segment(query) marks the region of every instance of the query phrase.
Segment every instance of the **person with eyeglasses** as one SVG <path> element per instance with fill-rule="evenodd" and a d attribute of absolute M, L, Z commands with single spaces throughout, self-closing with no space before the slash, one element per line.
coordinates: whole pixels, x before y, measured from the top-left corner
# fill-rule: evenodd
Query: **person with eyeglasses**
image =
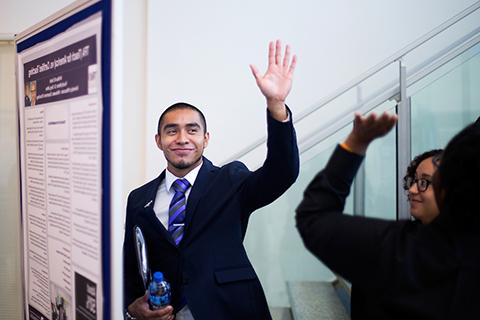
<path fill-rule="evenodd" d="M 430 223 L 439 215 L 439 210 L 436 202 L 432 184 L 432 178 L 438 166 L 431 160 L 437 159 L 441 155 L 443 150 L 439 149 L 435 149 L 423 153 L 415 157 L 410 163 L 407 169 L 407 172 L 403 180 L 404 182 L 404 188 L 407 193 L 410 204 L 410 215 L 424 224 Z"/>
<path fill-rule="evenodd" d="M 345 141 L 337 146 L 323 170 L 316 175 L 304 192 L 303 199 L 296 210 L 297 227 L 307 249 L 333 271 L 352 283 L 351 308 L 351 319 L 480 319 L 479 297 L 480 277 L 480 208 L 478 180 L 480 182 L 480 119 L 465 128 L 452 138 L 442 154 L 429 157 L 420 161 L 413 174 L 407 175 L 405 182 L 411 193 L 411 200 L 416 201 L 419 194 L 433 191 L 439 214 L 434 218 L 423 216 L 424 223 L 409 220 L 395 221 L 342 214 L 354 178 L 372 141 L 385 135 L 394 127 L 396 116 L 385 114 L 379 116 L 372 114 L 364 117 L 356 114 L 353 129 Z M 412 206 L 413 212 L 419 213 L 419 207 L 415 201 Z M 422 163 L 429 167 L 430 171 L 422 171 Z"/>

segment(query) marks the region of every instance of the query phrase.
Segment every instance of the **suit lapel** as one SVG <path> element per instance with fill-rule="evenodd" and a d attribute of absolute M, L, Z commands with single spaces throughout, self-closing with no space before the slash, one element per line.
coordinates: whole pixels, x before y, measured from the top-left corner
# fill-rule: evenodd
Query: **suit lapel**
<path fill-rule="evenodd" d="M 139 218 L 145 223 L 145 227 L 150 226 L 155 226 L 154 229 L 159 231 L 164 238 L 170 243 L 174 246 L 176 246 L 173 239 L 168 231 L 158 219 L 153 209 L 155 204 L 156 196 L 158 189 L 161 183 L 165 178 L 165 169 L 158 178 L 154 180 L 150 188 L 147 189 L 145 193 L 143 210 Z"/>
<path fill-rule="evenodd" d="M 152 226 L 154 231 L 160 233 L 164 239 L 168 241 L 172 246 L 176 247 L 176 246 L 173 239 L 168 231 L 158 219 L 153 209 L 152 205 L 144 209 L 142 216 L 143 224 L 145 224 L 145 228 L 152 228 Z"/>
<path fill-rule="evenodd" d="M 151 208 L 153 209 L 157 191 L 159 187 L 161 182 L 165 179 L 165 169 L 160 175 L 159 177 L 152 181 L 153 182 L 147 190 L 146 190 L 144 198 L 145 200 L 144 209 Z"/>
<path fill-rule="evenodd" d="M 197 213 L 196 209 L 199 202 L 203 196 L 212 186 L 211 182 L 215 176 L 215 171 L 216 167 L 207 159 L 203 157 L 203 163 L 193 186 L 187 202 L 186 228 L 184 238 L 180 244 L 182 246 L 187 244 L 194 234 L 196 232 L 202 229 L 202 221 L 206 221 L 205 217 L 196 217 L 195 227 L 192 224 Z"/>

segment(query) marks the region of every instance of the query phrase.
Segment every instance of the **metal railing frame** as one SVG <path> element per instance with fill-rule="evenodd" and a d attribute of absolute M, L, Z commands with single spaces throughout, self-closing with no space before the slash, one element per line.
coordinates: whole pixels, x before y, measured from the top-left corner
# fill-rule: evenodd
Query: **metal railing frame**
<path fill-rule="evenodd" d="M 360 101 L 350 110 L 340 116 L 328 125 L 321 127 L 299 142 L 300 153 L 304 153 L 323 140 L 337 132 L 351 122 L 351 112 L 356 111 L 365 113 L 373 109 L 386 101 L 395 99 L 397 103 L 396 111 L 398 115 L 398 122 L 396 132 L 397 168 L 396 172 L 397 214 L 397 219 L 410 219 L 406 195 L 403 189 L 403 175 L 411 159 L 411 102 L 407 92 L 408 88 L 480 42 L 480 27 L 474 30 L 431 57 L 421 64 L 411 70 L 411 74 L 407 75 L 407 68 L 403 61 L 408 54 L 476 11 L 480 8 L 480 0 L 416 40 L 367 71 L 341 87 L 314 106 L 300 113 L 294 121 L 295 125 L 352 89 L 357 87 L 357 97 L 361 94 L 360 84 L 376 75 L 394 63 L 398 63 L 399 76 L 398 80 L 382 88 L 373 94 L 367 100 Z M 251 152 L 266 142 L 268 137 L 264 136 L 231 157 L 225 163 L 238 159 Z M 363 169 L 356 178 L 354 186 L 354 195 L 359 196 L 364 195 L 365 173 Z M 354 201 L 354 215 L 364 215 L 364 201 Z"/>
<path fill-rule="evenodd" d="M 367 71 L 344 85 L 312 107 L 302 112 L 295 117 L 294 124 L 298 123 L 313 113 L 322 108 L 348 91 L 375 75 L 389 66 L 393 63 L 397 62 L 403 58 L 409 53 L 460 21 L 476 11 L 480 8 L 480 1 L 478 1 L 467 8 L 408 45 L 395 53 Z M 227 163 L 240 158 L 265 143 L 267 139 L 265 135 L 250 145 L 236 153 L 223 162 Z"/>

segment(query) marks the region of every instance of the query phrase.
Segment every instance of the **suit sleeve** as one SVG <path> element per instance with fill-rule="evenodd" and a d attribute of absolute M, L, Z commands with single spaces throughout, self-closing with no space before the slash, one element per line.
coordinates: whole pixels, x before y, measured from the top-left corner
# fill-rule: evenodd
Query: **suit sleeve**
<path fill-rule="evenodd" d="M 372 277 L 374 278 L 386 268 L 391 269 L 394 239 L 397 234 L 398 225 L 389 221 L 376 219 L 344 215 L 343 211 L 346 199 L 349 194 L 354 177 L 364 157 L 346 151 L 338 146 L 332 155 L 324 170 L 317 174 L 305 191 L 303 199 L 296 211 L 296 221 L 298 229 L 306 247 L 325 264 L 334 271 L 353 283 L 362 283 L 368 286 L 372 284 Z"/>
<path fill-rule="evenodd" d="M 267 155 L 262 167 L 251 173 L 244 183 L 244 187 L 242 191 L 242 202 L 246 208 L 246 212 L 250 213 L 259 208 L 272 202 L 284 193 L 295 181 L 299 173 L 299 156 L 296 136 L 292 121 L 292 115 L 289 109 L 290 120 L 286 122 L 280 122 L 272 118 L 267 109 Z"/>

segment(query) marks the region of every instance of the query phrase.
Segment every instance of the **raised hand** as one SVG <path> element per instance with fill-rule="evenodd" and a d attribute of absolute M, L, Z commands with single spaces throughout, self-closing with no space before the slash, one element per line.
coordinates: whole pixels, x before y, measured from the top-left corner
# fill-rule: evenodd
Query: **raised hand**
<path fill-rule="evenodd" d="M 297 59 L 294 54 L 290 62 L 290 48 L 287 44 L 284 56 L 282 59 L 282 46 L 280 40 L 276 40 L 275 42 L 269 42 L 268 67 L 266 72 L 263 76 L 254 65 L 250 65 L 251 70 L 256 80 L 257 85 L 267 100 L 267 107 L 272 114 L 272 116 L 278 120 L 284 120 L 286 117 L 285 100 L 291 90 L 293 74 L 295 69 Z"/>
<path fill-rule="evenodd" d="M 357 113 L 356 112 L 352 131 L 344 142 L 347 147 L 357 154 L 365 154 L 369 144 L 375 139 L 386 135 L 394 126 L 397 120 L 397 116 L 388 114 L 385 112 L 380 116 L 375 115 L 377 114 L 372 113 L 364 117 Z"/>

